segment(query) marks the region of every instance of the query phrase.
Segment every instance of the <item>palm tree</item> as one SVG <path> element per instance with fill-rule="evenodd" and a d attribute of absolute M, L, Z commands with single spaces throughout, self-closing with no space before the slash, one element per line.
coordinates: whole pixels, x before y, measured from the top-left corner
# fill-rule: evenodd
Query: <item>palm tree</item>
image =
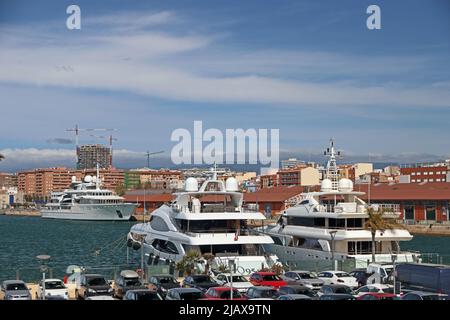
<path fill-rule="evenodd" d="M 176 265 L 176 269 L 181 272 L 182 272 L 187 275 L 191 275 L 195 270 L 195 266 L 198 261 L 202 258 L 201 254 L 197 251 L 193 250 L 189 250 L 183 257 Z"/>
<path fill-rule="evenodd" d="M 396 222 L 394 218 L 385 216 L 384 213 L 389 211 L 383 210 L 379 210 L 375 211 L 372 207 L 367 208 L 368 217 L 364 225 L 365 229 L 371 232 L 372 240 L 372 262 L 375 262 L 375 237 L 377 231 L 383 232 L 386 230 L 399 229 L 403 229 L 404 227 Z"/>

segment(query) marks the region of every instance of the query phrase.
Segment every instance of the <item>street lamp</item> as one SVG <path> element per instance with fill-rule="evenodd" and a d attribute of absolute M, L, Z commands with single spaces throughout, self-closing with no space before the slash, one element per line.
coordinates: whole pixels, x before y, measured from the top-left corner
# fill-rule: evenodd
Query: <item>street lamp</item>
<path fill-rule="evenodd" d="M 392 273 L 394 290 L 393 293 L 396 294 L 397 294 L 396 281 L 396 265 L 397 255 L 392 254 L 391 257 L 392 262 L 393 266 L 393 270 Z"/>
<path fill-rule="evenodd" d="M 50 258 L 50 255 L 39 255 L 35 257 L 39 260 L 40 264 L 40 270 L 42 273 L 42 294 L 42 300 L 45 300 L 46 295 L 45 290 L 45 274 L 48 268 L 46 264 Z"/>
<path fill-rule="evenodd" d="M 329 233 L 331 237 L 331 246 L 332 262 L 332 266 L 333 270 L 336 270 L 335 257 L 334 258 L 335 244 L 335 238 L 337 231 L 338 230 L 332 230 L 334 231 L 330 231 Z"/>
<path fill-rule="evenodd" d="M 230 300 L 233 300 L 233 273 L 235 270 L 235 259 L 233 258 L 229 258 L 228 262 L 230 271 Z"/>

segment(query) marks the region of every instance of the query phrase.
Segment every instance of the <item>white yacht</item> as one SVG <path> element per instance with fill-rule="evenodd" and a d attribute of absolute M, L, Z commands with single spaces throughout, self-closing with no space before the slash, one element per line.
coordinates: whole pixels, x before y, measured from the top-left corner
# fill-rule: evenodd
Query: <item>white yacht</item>
<path fill-rule="evenodd" d="M 238 184 L 235 178 L 231 177 L 224 182 L 217 179 L 215 167 L 212 171 L 212 178 L 207 179 L 199 189 L 197 179 L 190 177 L 185 182 L 185 190 L 175 194 L 176 198 L 172 203 L 164 205 L 152 212 L 149 222 L 136 224 L 131 229 L 128 235 L 129 243 L 136 249 L 142 243 L 148 265 L 163 263 L 175 263 L 180 261 L 188 251 L 196 251 L 202 256 L 209 255 L 211 269 L 220 270 L 220 265 L 228 267 L 230 260 L 234 260 L 237 273 L 247 275 L 264 268 L 268 268 L 279 261 L 275 254 L 265 254 L 263 245 L 274 243 L 270 236 L 257 234 L 247 227 L 247 220 L 264 220 L 265 216 L 253 208 L 244 208 L 243 201 L 243 195 L 238 189 Z"/>
<path fill-rule="evenodd" d="M 276 224 L 269 225 L 258 229 L 263 234 L 271 235 L 275 244 L 266 246 L 267 251 L 276 254 L 282 262 L 292 268 L 298 268 L 307 265 L 321 265 L 332 263 L 333 257 L 335 265 L 346 266 L 350 269 L 360 267 L 366 267 L 372 259 L 372 236 L 370 231 L 365 230 L 364 226 L 368 216 L 367 210 L 370 206 L 376 210 L 383 209 L 385 215 L 389 214 L 393 219 L 400 215 L 399 206 L 392 204 L 375 204 L 369 205 L 360 198 L 365 193 L 353 191 L 353 182 L 348 179 L 340 179 L 336 163 L 336 155 L 333 140 L 325 153 L 329 158 L 326 169 L 325 178 L 322 182 L 320 191 L 303 193 L 297 203 L 289 207 L 284 211 Z M 401 252 L 399 242 L 412 240 L 412 236 L 406 229 L 393 229 L 381 232 L 377 231 L 375 238 L 376 262 L 392 262 L 394 255 L 397 262 L 412 262 L 418 259 L 417 253 Z"/>
<path fill-rule="evenodd" d="M 129 221 L 137 204 L 132 203 L 125 203 L 124 198 L 117 195 L 113 192 L 109 190 L 101 188 L 101 180 L 97 171 L 97 176 L 95 177 L 88 175 L 84 178 L 84 181 L 76 181 L 76 176 L 72 177 L 72 182 L 69 189 L 67 189 L 62 192 L 52 192 L 50 201 L 41 211 L 42 218 L 80 220 L 113 221 Z"/>

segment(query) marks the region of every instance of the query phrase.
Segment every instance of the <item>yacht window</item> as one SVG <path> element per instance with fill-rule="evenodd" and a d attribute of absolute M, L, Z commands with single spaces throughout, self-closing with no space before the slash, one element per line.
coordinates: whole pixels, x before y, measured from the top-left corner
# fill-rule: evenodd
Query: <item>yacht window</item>
<path fill-rule="evenodd" d="M 304 200 L 300 202 L 300 205 L 304 205 L 309 204 L 309 200 Z"/>
<path fill-rule="evenodd" d="M 152 242 L 152 246 L 156 249 L 163 252 L 173 254 L 177 254 L 179 253 L 177 248 L 176 247 L 172 242 L 158 239 L 156 239 Z"/>
<path fill-rule="evenodd" d="M 341 219 L 329 218 L 328 220 L 329 224 L 329 228 L 345 228 L 345 219 Z"/>
<path fill-rule="evenodd" d="M 275 236 L 271 236 L 271 237 L 274 242 L 274 244 L 279 245 L 283 245 L 283 244 L 280 238 L 279 238 Z"/>
<path fill-rule="evenodd" d="M 162 218 L 155 216 L 151 219 L 150 223 L 152 228 L 158 231 L 169 231 L 169 229 L 166 223 Z"/>
<path fill-rule="evenodd" d="M 347 228 L 362 228 L 362 219 L 356 218 L 351 218 L 347 219 Z"/>

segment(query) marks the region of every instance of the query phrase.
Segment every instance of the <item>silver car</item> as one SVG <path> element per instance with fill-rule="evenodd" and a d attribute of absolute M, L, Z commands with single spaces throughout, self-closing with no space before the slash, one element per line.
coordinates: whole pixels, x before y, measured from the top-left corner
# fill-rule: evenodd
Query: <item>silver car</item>
<path fill-rule="evenodd" d="M 290 271 L 286 272 L 283 276 L 283 279 L 287 281 L 295 282 L 296 284 L 300 284 L 314 290 L 319 290 L 325 282 L 321 279 L 317 278 L 315 275 L 308 271 L 300 271 L 296 270 L 298 271 Z"/>
<path fill-rule="evenodd" d="M 7 280 L 2 282 L 1 289 L 4 299 L 5 300 L 31 300 L 31 296 L 30 292 L 24 281 L 18 280 Z"/>

